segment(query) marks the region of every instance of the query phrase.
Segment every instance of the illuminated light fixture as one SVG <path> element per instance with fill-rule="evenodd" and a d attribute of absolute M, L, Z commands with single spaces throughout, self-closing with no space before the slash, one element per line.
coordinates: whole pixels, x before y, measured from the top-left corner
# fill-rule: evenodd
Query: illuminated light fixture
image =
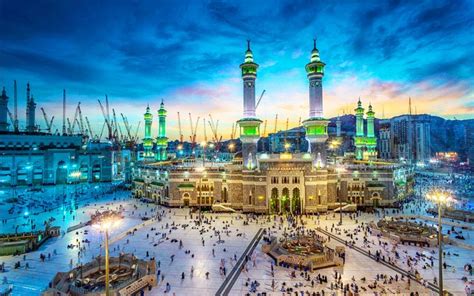
<path fill-rule="evenodd" d="M 259 200 L 263 200 L 264 198 L 265 197 L 261 195 L 259 196 L 258 197 Z"/>

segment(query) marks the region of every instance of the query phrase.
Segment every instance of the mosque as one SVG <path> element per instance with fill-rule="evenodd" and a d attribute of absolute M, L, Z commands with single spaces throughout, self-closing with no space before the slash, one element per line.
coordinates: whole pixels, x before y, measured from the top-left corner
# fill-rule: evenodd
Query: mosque
<path fill-rule="evenodd" d="M 323 212 L 341 207 L 389 206 L 406 197 L 412 192 L 413 178 L 413 169 L 402 164 L 377 161 L 376 145 L 377 141 L 374 131 L 374 112 L 371 105 L 365 114 L 367 125 L 364 129 L 364 109 L 359 98 L 356 109 L 356 133 L 354 139 L 355 153 L 348 153 L 343 157 L 332 157 L 328 154 L 329 146 L 328 126 L 329 120 L 323 117 L 323 82 L 325 63 L 321 61 L 320 54 L 315 41 L 310 60 L 305 68 L 309 84 L 309 113 L 307 119 L 302 122 L 309 145 L 308 151 L 304 153 L 292 153 L 286 152 L 275 154 L 258 151 L 257 143 L 260 138 L 260 127 L 262 120 L 256 115 L 255 86 L 258 67 L 249 42 L 244 61 L 240 66 L 243 83 L 243 116 L 238 122 L 242 148 L 230 162 L 216 166 L 204 166 L 202 162 L 191 165 L 166 161 L 166 111 L 162 102 L 159 111 L 159 135 L 156 141 L 158 152 L 152 152 L 153 140 L 150 135 L 151 120 L 149 108 L 145 114 L 145 121 L 149 120 L 149 124 L 145 126 L 144 155 L 154 158 L 154 162 L 143 162 L 134 170 L 133 193 L 135 197 L 149 199 L 156 203 L 173 207 L 180 207 L 184 206 L 209 208 L 217 204 L 236 210 L 252 213 L 308 213 Z"/>

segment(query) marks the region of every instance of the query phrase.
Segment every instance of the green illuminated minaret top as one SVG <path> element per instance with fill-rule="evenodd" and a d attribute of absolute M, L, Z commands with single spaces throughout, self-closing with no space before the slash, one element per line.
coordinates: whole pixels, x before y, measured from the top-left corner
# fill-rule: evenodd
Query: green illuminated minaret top
<path fill-rule="evenodd" d="M 166 120 L 167 112 L 165 108 L 164 107 L 164 103 L 162 99 L 160 106 L 160 108 L 158 111 L 159 122 L 158 131 L 158 136 L 156 140 L 157 147 L 156 160 L 161 161 L 167 160 L 167 146 L 168 139 L 166 136 Z"/>
<path fill-rule="evenodd" d="M 166 120 L 167 112 L 164 107 L 164 104 L 163 99 L 160 105 L 160 109 L 158 110 L 159 122 L 159 132 L 158 137 L 166 137 Z"/>
<path fill-rule="evenodd" d="M 153 141 L 151 134 L 151 128 L 153 117 L 154 116 L 150 113 L 150 109 L 149 104 L 146 109 L 146 111 L 144 115 L 145 127 L 145 134 L 143 140 L 143 144 L 145 157 L 148 157 L 152 155 Z"/>
<path fill-rule="evenodd" d="M 363 124 L 364 109 L 362 106 L 362 104 L 360 98 L 359 99 L 357 104 L 357 108 L 354 110 L 356 113 L 356 136 L 359 137 L 363 137 L 364 135 L 364 122 Z"/>
<path fill-rule="evenodd" d="M 253 57 L 253 53 L 250 47 L 250 40 L 247 40 L 247 51 L 245 52 L 245 56 L 244 63 L 241 64 L 240 67 L 242 71 L 242 76 L 248 75 L 252 75 L 256 76 L 259 65 L 255 63 Z"/>
<path fill-rule="evenodd" d="M 367 136 L 368 138 L 372 138 L 375 137 L 374 130 L 374 118 L 375 112 L 373 112 L 371 103 L 370 105 L 369 103 L 368 112 L 366 113 L 367 117 Z"/>

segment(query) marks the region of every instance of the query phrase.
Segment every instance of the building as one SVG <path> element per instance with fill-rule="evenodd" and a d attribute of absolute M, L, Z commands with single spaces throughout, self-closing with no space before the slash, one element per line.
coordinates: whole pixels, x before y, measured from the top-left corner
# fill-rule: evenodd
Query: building
<path fill-rule="evenodd" d="M 0 98 L 0 186 L 6 187 L 13 186 L 21 186 L 63 184 L 73 182 L 110 182 L 112 178 L 112 151 L 109 146 L 104 149 L 93 149 L 83 144 L 83 135 L 56 135 L 39 132 L 35 121 L 35 112 L 36 104 L 30 93 L 30 86 L 28 82 L 27 89 L 27 104 L 26 131 L 9 130 L 9 125 L 6 117 L 8 113 L 8 97 L 4 89 Z M 10 121 L 16 121 L 12 117 Z"/>
<path fill-rule="evenodd" d="M 323 117 L 323 80 L 325 64 L 320 59 L 319 52 L 314 43 L 310 61 L 306 66 L 309 88 L 309 116 L 303 123 L 308 149 L 297 153 L 291 153 L 286 150 L 276 153 L 257 152 L 257 144 L 260 138 L 260 120 L 255 111 L 255 86 L 258 66 L 255 62 L 249 43 L 245 56 L 244 63 L 240 65 L 243 83 L 243 115 L 239 122 L 242 148 L 230 162 L 207 165 L 192 158 L 189 162 L 144 163 L 134 170 L 133 193 L 137 198 L 146 198 L 160 204 L 176 207 L 180 206 L 209 207 L 216 203 L 222 203 L 234 209 L 256 213 L 308 213 L 323 212 L 349 203 L 364 206 L 391 205 L 411 194 L 413 181 L 413 171 L 411 167 L 393 163 L 376 161 L 374 152 L 376 140 L 373 130 L 373 121 L 369 120 L 370 127 L 366 136 L 362 129 L 363 146 L 360 160 L 345 159 L 341 162 L 328 162 L 328 120 Z M 369 106 L 368 118 L 373 118 L 373 109 Z M 279 150 L 281 146 L 279 138 Z"/>
<path fill-rule="evenodd" d="M 431 157 L 431 140 L 430 121 L 428 115 L 402 115 L 390 119 L 390 131 L 393 143 L 393 156 L 397 159 L 403 159 L 412 163 L 423 162 L 428 162 Z"/>
<path fill-rule="evenodd" d="M 379 146 L 378 144 L 379 154 L 380 158 L 383 159 L 388 160 L 393 158 L 392 155 L 392 146 L 393 146 L 390 128 L 390 122 L 384 122 L 386 121 L 382 122 L 379 131 Z"/>
<path fill-rule="evenodd" d="M 472 167 L 474 167 L 474 123 L 470 122 L 472 123 L 467 123 L 465 127 L 465 134 L 467 161 L 470 165 Z"/>

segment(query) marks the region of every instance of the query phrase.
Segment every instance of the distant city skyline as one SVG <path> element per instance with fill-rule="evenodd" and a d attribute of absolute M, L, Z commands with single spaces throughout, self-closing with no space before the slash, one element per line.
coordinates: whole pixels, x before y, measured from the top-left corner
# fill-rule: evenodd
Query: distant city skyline
<path fill-rule="evenodd" d="M 13 109 L 13 79 L 18 83 L 20 126 L 24 124 L 26 84 L 29 80 L 37 105 L 36 123 L 45 126 L 39 108 L 43 107 L 50 117 L 55 116 L 54 126 L 61 130 L 61 114 L 62 90 L 66 88 L 68 95 L 68 116 L 73 118 L 76 102 L 81 101 L 84 115 L 90 117 L 95 133 L 99 133 L 103 120 L 97 100 L 108 94 L 111 106 L 119 114 L 124 113 L 133 126 L 142 121 L 146 106 L 150 105 L 153 115 L 153 137 L 157 135 L 157 111 L 162 98 L 168 111 L 169 132 L 170 140 L 178 137 L 177 111 L 180 111 L 185 140 L 189 135 L 188 111 L 194 118 L 211 116 L 218 121 L 223 138 L 229 138 L 231 126 L 242 115 L 242 85 L 239 64 L 243 62 L 247 39 L 251 40 L 255 60 L 260 66 L 256 83 L 257 97 L 265 89 L 265 94 L 257 111 L 259 118 L 268 120 L 268 129 L 273 130 L 275 113 L 279 115 L 279 129 L 284 129 L 287 117 L 291 127 L 308 117 L 308 83 L 304 67 L 309 61 L 313 40 L 316 36 L 322 61 L 327 64 L 323 84 L 325 118 L 354 112 L 359 95 L 365 107 L 372 103 L 377 118 L 390 117 L 408 113 L 408 97 L 412 98 L 412 112 L 462 119 L 474 118 L 474 62 L 471 51 L 474 46 L 474 5 L 472 1 L 368 2 L 358 6 L 354 1 L 340 4 L 313 1 L 249 2 L 192 1 L 187 3 L 167 1 L 108 1 L 97 3 L 62 1 L 0 1 L 0 30 L 3 40 L 0 50 L 0 86 L 5 86 L 10 98 L 9 106 Z M 198 128 L 198 137 L 202 137 L 202 128 Z"/>

